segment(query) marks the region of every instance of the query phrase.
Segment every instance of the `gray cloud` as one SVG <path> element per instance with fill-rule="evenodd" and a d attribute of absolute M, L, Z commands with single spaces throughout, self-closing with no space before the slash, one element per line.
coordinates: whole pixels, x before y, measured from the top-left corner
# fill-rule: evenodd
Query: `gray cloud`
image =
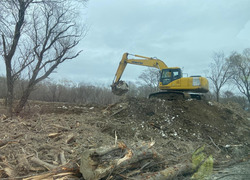
<path fill-rule="evenodd" d="M 165 61 L 168 66 L 178 66 L 183 67 L 188 74 L 202 74 L 211 60 L 211 56 L 214 51 L 223 51 L 227 54 L 234 50 L 241 51 L 245 48 L 249 47 L 250 41 L 248 34 L 250 34 L 250 13 L 249 9 L 250 5 L 250 1 L 246 0 L 212 0 L 208 1 L 192 0 L 136 0 L 108 0 L 94 1 L 89 1 L 87 12 L 87 23 L 90 27 L 87 36 L 82 42 L 82 46 L 84 53 L 72 63 L 61 67 L 59 73 L 63 73 L 67 77 L 73 77 L 77 81 L 112 82 L 113 78 L 122 55 L 124 52 L 128 52 L 148 56 L 155 56 Z M 124 80 L 135 80 L 144 68 L 132 65 L 128 65 L 123 76 Z"/>
<path fill-rule="evenodd" d="M 120 60 L 124 52 L 128 52 L 148 56 L 155 56 L 165 61 L 168 66 L 177 66 L 184 67 L 184 69 L 189 75 L 196 74 L 204 75 L 204 71 L 211 61 L 211 56 L 214 51 L 224 51 L 226 55 L 235 50 L 240 52 L 245 48 L 249 47 L 250 43 L 250 0 L 211 0 L 207 1 L 195 0 L 109 0 L 90 0 L 86 9 L 83 9 L 83 14 L 81 18 L 85 19 L 89 30 L 87 35 L 83 40 L 78 48 L 83 49 L 83 53 L 76 59 L 70 62 L 63 64 L 57 69 L 57 73 L 52 75 L 52 78 L 65 78 L 79 82 L 90 82 L 111 83 L 113 79 Z M 129 65 L 123 76 L 123 80 L 135 80 L 144 68 L 139 66 Z"/>

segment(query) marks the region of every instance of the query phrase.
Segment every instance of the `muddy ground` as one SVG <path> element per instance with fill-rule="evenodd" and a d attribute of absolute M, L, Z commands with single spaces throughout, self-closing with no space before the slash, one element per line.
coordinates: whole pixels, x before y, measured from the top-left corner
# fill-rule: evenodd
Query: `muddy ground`
<path fill-rule="evenodd" d="M 156 99 L 147 99 L 125 98 L 116 103 L 108 106 L 90 105 L 81 105 L 61 103 L 30 102 L 23 113 L 11 119 L 4 116 L 5 110 L 2 102 L 0 112 L 0 179 L 4 178 L 21 179 L 47 172 L 49 168 L 40 164 L 35 162 L 34 158 L 50 164 L 54 167 L 62 165 L 62 154 L 64 161 L 73 161 L 80 162 L 81 153 L 86 149 L 95 148 L 106 145 L 114 145 L 115 141 L 115 135 L 117 135 L 118 140 L 127 144 L 140 141 L 155 141 L 154 149 L 165 157 L 169 166 L 182 162 L 183 159 L 188 159 L 196 149 L 204 145 L 206 146 L 206 153 L 212 155 L 214 159 L 214 179 L 219 179 L 218 174 L 224 169 L 236 164 L 245 163 L 249 166 L 250 148 L 250 123 L 248 114 L 244 111 L 236 104 L 220 104 L 215 102 L 191 100 L 179 101 L 167 101 Z M 237 177 L 237 172 L 234 172 L 232 176 Z M 81 177 L 73 177 L 76 179 L 81 179 Z M 243 180 L 247 175 L 243 175 Z M 230 177 L 230 171 L 229 175 L 224 177 Z"/>

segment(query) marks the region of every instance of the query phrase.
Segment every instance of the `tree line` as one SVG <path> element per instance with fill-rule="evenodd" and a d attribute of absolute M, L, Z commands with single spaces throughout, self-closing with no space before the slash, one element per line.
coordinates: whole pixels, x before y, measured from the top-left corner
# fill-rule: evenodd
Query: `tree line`
<path fill-rule="evenodd" d="M 221 101 L 222 89 L 227 89 L 223 91 L 228 95 L 230 95 L 230 89 L 232 89 L 233 93 L 238 92 L 247 100 L 248 104 L 250 104 L 250 48 L 245 48 L 242 53 L 234 52 L 233 52 L 228 56 L 224 56 L 226 55 L 222 52 L 215 52 L 212 58 L 212 62 L 209 67 L 208 71 L 208 75 L 207 75 L 211 83 L 212 91 L 213 89 L 217 102 Z"/>
<path fill-rule="evenodd" d="M 66 79 L 55 81 L 51 80 L 45 80 L 37 84 L 29 96 L 29 100 L 34 100 L 52 102 L 63 102 L 83 104 L 97 104 L 106 105 L 114 103 L 118 101 L 120 97 L 113 94 L 109 85 L 100 84 L 98 85 L 94 85 L 82 82 L 80 83 L 76 83 Z M 130 89 L 127 95 L 134 97 L 146 97 L 155 90 L 152 86 L 143 83 L 137 82 L 138 83 L 128 82 Z M 29 81 L 24 79 L 16 80 L 13 92 L 13 99 L 17 100 L 21 98 L 26 86 L 28 85 Z M 6 100 L 7 92 L 6 77 L 2 76 L 0 79 L 0 98 Z"/>

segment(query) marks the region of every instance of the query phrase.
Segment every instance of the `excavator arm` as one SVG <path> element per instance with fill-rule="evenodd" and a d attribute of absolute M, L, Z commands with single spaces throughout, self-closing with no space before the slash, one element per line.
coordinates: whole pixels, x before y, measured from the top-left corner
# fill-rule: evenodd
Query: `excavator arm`
<path fill-rule="evenodd" d="M 113 83 L 111 86 L 112 88 L 112 92 L 117 95 L 121 95 L 127 92 L 128 90 L 128 86 L 125 82 L 120 80 L 121 77 L 128 63 L 131 64 L 143 66 L 152 67 L 158 68 L 159 70 L 166 69 L 169 67 L 162 61 L 156 58 L 152 58 L 139 55 L 133 55 L 128 53 L 124 53 L 121 60 L 117 70 L 115 76 Z M 137 59 L 128 59 L 128 55 L 130 55 L 139 58 Z"/>

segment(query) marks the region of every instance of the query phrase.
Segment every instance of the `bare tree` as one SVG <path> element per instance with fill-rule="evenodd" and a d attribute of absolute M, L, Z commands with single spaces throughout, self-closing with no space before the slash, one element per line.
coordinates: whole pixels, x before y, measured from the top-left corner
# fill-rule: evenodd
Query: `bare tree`
<path fill-rule="evenodd" d="M 245 110 L 249 107 L 248 105 L 248 101 L 245 96 L 241 96 L 237 95 L 230 91 L 225 91 L 223 95 L 223 99 L 222 99 L 223 101 L 221 102 L 225 103 L 229 103 L 227 102 L 233 103 L 237 103 L 241 108 Z"/>
<path fill-rule="evenodd" d="M 214 87 L 214 89 L 216 97 L 217 102 L 219 102 L 220 98 L 220 93 L 221 89 L 228 81 L 231 77 L 232 75 L 230 71 L 230 67 L 225 58 L 225 56 L 223 52 L 218 52 L 213 54 L 213 61 L 210 65 L 209 74 L 208 78 L 210 79 Z"/>
<path fill-rule="evenodd" d="M 138 84 L 130 81 L 129 81 L 127 82 L 129 87 L 129 91 L 128 91 L 127 95 L 133 97 L 137 97 L 139 93 L 139 89 L 140 90 L 137 85 Z"/>
<path fill-rule="evenodd" d="M 147 86 L 150 92 L 149 93 L 157 91 L 158 89 L 159 78 L 160 74 L 158 69 L 152 68 L 148 68 L 142 72 L 139 76 L 139 79 L 143 81 L 146 85 L 146 88 Z"/>
<path fill-rule="evenodd" d="M 68 0 L 59 0 L 55 1 L 51 0 L 44 1 L 38 0 L 12 0 L 1 2 L 0 6 L 7 9 L 3 14 L 7 17 L 2 17 L 0 21 L 2 26 L 0 27 L 2 35 L 2 53 L 5 61 L 8 93 L 8 98 L 7 98 L 9 113 L 12 113 L 13 103 L 13 93 L 14 81 L 21 76 L 29 80 L 16 109 L 16 113 L 20 112 L 26 103 L 30 94 L 34 89 L 36 84 L 48 77 L 61 63 L 75 58 L 79 55 L 81 51 L 74 52 L 73 50 L 79 43 L 82 38 L 85 31 L 83 26 L 79 26 L 80 18 L 76 18 L 78 15 L 75 9 L 79 2 Z"/>
<path fill-rule="evenodd" d="M 25 22 L 25 15 L 28 7 L 32 1 L 32 0 L 12 0 L 8 1 L 1 1 L 0 4 L 1 9 L 0 24 L 0 30 L 2 39 L 1 48 L 0 50 L 4 60 L 6 69 L 7 94 L 6 101 L 7 106 L 9 115 L 12 116 L 13 100 L 14 82 L 18 77 L 19 73 L 25 68 L 26 64 L 26 62 L 24 62 L 22 66 L 21 65 L 19 69 L 15 69 L 15 65 L 13 65 L 13 59 L 18 47 L 18 45 Z M 17 64 L 18 62 L 21 59 L 18 59 Z"/>
<path fill-rule="evenodd" d="M 236 53 L 238 52 L 233 52 L 228 59 L 228 61 L 230 64 L 230 69 L 233 74 L 232 78 L 234 83 L 237 87 L 240 92 L 246 97 L 249 103 L 250 103 L 250 48 L 248 48 L 244 50 L 242 54 Z"/>

